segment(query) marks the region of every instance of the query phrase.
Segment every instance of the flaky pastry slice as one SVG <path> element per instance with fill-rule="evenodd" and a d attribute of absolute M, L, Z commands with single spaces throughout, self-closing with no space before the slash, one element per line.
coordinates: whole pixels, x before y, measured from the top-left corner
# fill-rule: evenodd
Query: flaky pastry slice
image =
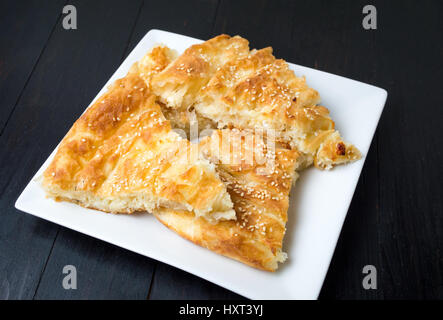
<path fill-rule="evenodd" d="M 232 37 L 225 35 L 220 35 L 214 38 L 200 44 L 194 45 L 185 50 L 186 51 L 170 64 L 161 72 L 152 77 L 152 83 L 153 92 L 159 97 L 161 102 L 165 103 L 169 107 L 177 109 L 185 109 L 190 106 L 196 101 L 197 95 L 201 88 L 207 84 L 217 70 L 219 68 L 230 61 L 246 56 L 249 52 L 249 44 L 247 40 L 238 36 Z"/>
<path fill-rule="evenodd" d="M 361 153 L 352 143 L 345 142 L 337 130 L 335 130 L 335 125 L 329 114 L 329 110 L 323 106 L 313 105 L 302 108 L 297 108 L 292 115 L 293 122 L 290 130 L 283 133 L 283 137 L 276 138 L 288 143 L 302 153 L 305 160 L 303 165 L 306 167 L 313 163 L 317 168 L 324 169 L 330 169 L 334 166 L 355 161 L 361 158 Z"/>
<path fill-rule="evenodd" d="M 316 105 L 320 98 L 318 92 L 308 86 L 304 77 L 297 77 L 284 60 L 276 59 L 272 54 L 272 47 L 259 50 L 253 50 L 247 57 L 229 62 L 220 68 L 206 86 L 202 89 L 194 106 L 198 115 L 208 118 L 217 123 L 219 127 L 233 127 L 252 130 L 263 128 L 271 133 L 278 142 L 286 143 L 291 147 L 301 151 L 305 159 L 305 167 L 313 163 L 318 167 L 324 169 L 329 169 L 334 165 L 349 162 L 360 158 L 360 153 L 354 146 L 343 141 L 340 135 L 334 128 L 334 124 L 329 115 L 329 110 L 324 107 Z"/>
<path fill-rule="evenodd" d="M 249 44 L 247 40 L 238 36 L 232 37 L 225 35 L 221 35 L 200 44 L 194 45 L 190 47 L 161 72 L 153 77 L 151 83 L 153 91 L 159 98 L 160 101 L 170 109 L 165 111 L 168 115 L 175 127 L 188 128 L 190 120 L 188 116 L 188 108 L 194 104 L 198 97 L 201 88 L 207 84 L 219 68 L 231 61 L 247 56 L 249 52 Z M 211 123 L 207 122 L 200 123 L 206 127 Z"/>
<path fill-rule="evenodd" d="M 208 128 L 234 128 L 251 130 L 260 129 L 271 130 L 276 140 L 300 151 L 305 159 L 304 165 L 309 167 L 313 162 L 317 168 L 330 169 L 335 165 L 353 161 L 362 157 L 356 147 L 344 141 L 336 130 L 326 107 L 317 106 L 320 100 L 318 92 L 308 86 L 304 77 L 297 77 L 284 60 L 274 58 L 271 47 L 249 51 L 248 41 L 238 36 L 232 37 L 222 35 L 189 48 L 163 71 L 152 78 L 153 90 L 165 105 L 163 111 L 171 121 L 173 126 L 185 129 L 189 134 L 189 127 L 193 120 L 189 111 L 194 109 L 199 131 Z"/>
<path fill-rule="evenodd" d="M 304 77 L 297 77 L 284 60 L 275 58 L 272 54 L 272 48 L 268 47 L 260 50 L 252 50 L 246 57 L 230 61 L 221 67 L 201 90 L 195 103 L 194 107 L 201 116 L 212 119 L 221 127 L 233 125 L 243 128 L 263 127 L 283 131 L 291 126 L 291 116 L 295 109 L 318 103 L 320 99 L 318 92 L 307 85 Z"/>
<path fill-rule="evenodd" d="M 114 213 L 130 213 L 138 211 L 152 211 L 159 207 L 188 210 L 211 221 L 221 219 L 235 219 L 233 205 L 225 186 L 219 178 L 212 163 L 204 159 L 199 159 L 197 147 L 185 140 L 172 130 L 146 84 L 145 80 L 166 66 L 173 54 L 165 47 L 156 47 L 138 63 L 134 64 L 127 76 L 118 80 L 109 87 L 107 92 L 96 101 L 75 123 L 61 143 L 52 162 L 43 175 L 43 186 L 49 196 L 56 199 L 74 202 L 86 207 Z"/>
<path fill-rule="evenodd" d="M 216 164 L 220 176 L 226 184 L 236 212 L 237 221 L 220 221 L 215 225 L 204 219 L 194 217 L 192 212 L 167 209 L 154 210 L 154 215 L 165 225 L 183 237 L 201 246 L 256 268 L 269 271 L 276 271 L 279 262 L 284 262 L 287 256 L 282 250 L 282 243 L 286 228 L 287 214 L 291 186 L 298 176 L 295 170 L 299 164 L 298 151 L 280 148 L 270 149 L 260 136 L 234 129 L 217 131 L 209 138 L 202 139 L 200 146 L 202 154 Z"/>

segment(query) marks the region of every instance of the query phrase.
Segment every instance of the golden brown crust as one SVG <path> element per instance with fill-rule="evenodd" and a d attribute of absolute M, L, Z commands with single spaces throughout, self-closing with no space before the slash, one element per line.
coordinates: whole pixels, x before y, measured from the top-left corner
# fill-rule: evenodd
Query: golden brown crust
<path fill-rule="evenodd" d="M 63 140 L 51 164 L 44 173 L 43 185 L 50 196 L 60 199 L 69 199 L 87 207 L 115 213 L 151 210 L 159 206 L 164 206 L 192 210 L 198 215 L 209 216 L 213 213 L 225 212 L 231 214 L 232 204 L 224 186 L 209 162 L 198 159 L 196 147 L 173 132 L 168 121 L 163 116 L 161 109 L 140 75 L 142 70 L 146 75 L 158 72 L 166 65 L 166 60 L 169 55 L 167 48 L 161 47 L 152 51 L 142 61 L 147 61 L 140 70 L 136 63 L 127 76 L 116 81 L 76 122 Z"/>
<path fill-rule="evenodd" d="M 144 80 L 146 85 L 150 88 L 151 78 L 166 68 L 177 56 L 176 52 L 164 46 L 156 46 L 138 62 L 138 73 L 140 77 Z"/>
<path fill-rule="evenodd" d="M 352 153 L 346 153 L 340 156 L 322 145 L 333 135 L 337 146 L 345 144 L 334 129 L 335 125 L 329 115 L 329 110 L 322 106 L 315 105 L 319 100 L 318 92 L 307 86 L 305 79 L 297 77 L 284 60 L 277 60 L 272 54 L 272 48 L 266 48 L 261 50 L 251 52 L 247 57 L 233 61 L 224 65 L 201 91 L 195 106 L 196 111 L 202 116 L 212 119 L 217 122 L 219 127 L 236 127 L 242 129 L 268 128 L 274 130 L 276 138 L 279 142 L 286 143 L 305 154 L 307 160 L 306 165 L 313 163 L 320 169 L 330 169 L 334 165 L 360 159 L 360 154 L 354 146 L 347 144 Z"/>
<path fill-rule="evenodd" d="M 236 211 L 237 221 L 221 221 L 216 224 L 212 224 L 202 219 L 195 219 L 191 212 L 162 209 L 154 212 L 157 218 L 168 227 L 190 241 L 216 252 L 257 268 L 269 271 L 276 271 L 279 262 L 283 262 L 285 255 L 282 251 L 282 243 L 285 231 L 289 201 L 289 194 L 294 178 L 294 171 L 298 164 L 298 155 L 296 151 L 279 148 L 275 149 L 275 157 L 260 137 L 247 132 L 235 130 L 216 131 L 210 138 L 204 139 L 201 143 L 201 152 L 216 165 L 221 178 L 226 184 Z M 230 152 L 221 152 L 223 141 L 228 146 L 228 150 L 237 152 L 238 157 L 237 162 L 225 155 Z M 269 165 L 263 161 L 262 156 L 269 161 L 274 157 L 274 165 Z M 254 155 L 251 159 L 250 150 Z"/>
<path fill-rule="evenodd" d="M 316 105 L 320 99 L 318 92 L 307 85 L 304 77 L 297 77 L 284 60 L 276 59 L 272 54 L 272 47 L 249 51 L 248 43 L 244 38 L 221 35 L 188 49 L 164 70 L 152 79 L 153 90 L 166 105 L 165 111 L 173 120 L 173 125 L 187 130 L 191 121 L 188 112 L 189 107 L 195 109 L 198 121 L 219 128 L 237 128 L 243 130 L 251 130 L 262 128 L 274 130 L 276 138 L 280 143 L 284 143 L 302 152 L 306 160 L 305 166 L 313 164 L 322 169 L 329 169 L 335 165 L 360 159 L 360 154 L 354 146 L 345 143 L 334 131 L 334 123 L 330 118 L 328 109 Z M 336 158 L 336 153 L 331 153 L 328 148 L 320 148 L 334 133 L 334 139 L 350 148 L 353 152 Z M 202 121 L 209 118 L 212 122 Z"/>
<path fill-rule="evenodd" d="M 355 146 L 344 141 L 340 135 L 335 129 L 335 125 L 330 117 L 328 109 L 322 106 L 313 105 L 297 109 L 293 114 L 294 124 L 291 131 L 286 133 L 292 147 L 295 148 L 307 156 L 308 162 L 304 165 L 309 165 L 313 162 L 316 167 L 322 169 L 331 169 L 333 166 L 357 160 L 361 158 L 361 154 Z"/>
<path fill-rule="evenodd" d="M 343 141 L 340 135 L 337 131 L 332 130 L 323 132 L 323 137 L 319 146 L 317 150 L 317 153 L 314 158 L 314 166 L 324 169 L 330 169 L 335 165 L 342 164 L 357 160 L 361 158 L 361 154 L 359 150 L 353 145 Z"/>
<path fill-rule="evenodd" d="M 282 251 L 291 185 L 299 175 L 295 172 L 313 163 L 318 168 L 325 169 L 361 158 L 360 153 L 353 145 L 345 142 L 336 130 L 327 108 L 318 105 L 319 93 L 307 85 L 304 77 L 297 77 L 284 60 L 276 59 L 272 54 L 272 48 L 250 51 L 248 41 L 240 37 L 221 35 L 203 43 L 192 46 L 177 58 L 171 50 L 161 46 L 153 49 L 132 67 L 126 77 L 118 80 L 79 118 L 63 140 L 52 162 L 43 175 L 43 185 L 49 196 L 107 212 L 128 213 L 147 210 L 153 212 L 162 223 L 190 241 L 259 269 L 274 271 L 287 257 Z M 172 131 L 171 125 L 188 130 L 192 121 L 198 122 L 200 131 L 209 127 L 232 128 L 218 131 L 195 146 Z M 265 132 L 268 138 L 274 135 L 279 146 L 273 153 L 272 144 L 252 132 L 256 129 L 272 129 L 273 133 Z M 191 116 L 190 109 L 195 109 L 196 117 Z"/>
<path fill-rule="evenodd" d="M 193 104 L 199 91 L 211 78 L 218 68 L 227 62 L 247 55 L 249 51 L 248 45 L 248 41 L 240 37 L 230 37 L 227 35 L 220 35 L 203 43 L 191 46 L 187 50 L 160 73 L 152 78 L 152 84 L 153 92 L 159 97 L 161 102 L 172 108 L 185 110 Z"/>
<path fill-rule="evenodd" d="M 198 112 L 207 117 L 215 117 L 225 126 L 239 121 L 238 117 L 245 119 L 239 119 L 244 123 L 245 127 L 262 127 L 265 122 L 272 124 L 271 128 L 283 130 L 292 125 L 292 117 L 295 110 L 308 105 L 316 104 L 319 100 L 318 92 L 306 85 L 305 77 L 297 77 L 284 60 L 277 60 L 272 54 L 272 48 L 268 47 L 260 50 L 254 50 L 246 57 L 228 62 L 217 71 L 206 86 L 201 90 L 195 107 Z M 231 123 L 224 117 L 231 113 Z M 245 118 L 252 117 L 252 119 Z"/>

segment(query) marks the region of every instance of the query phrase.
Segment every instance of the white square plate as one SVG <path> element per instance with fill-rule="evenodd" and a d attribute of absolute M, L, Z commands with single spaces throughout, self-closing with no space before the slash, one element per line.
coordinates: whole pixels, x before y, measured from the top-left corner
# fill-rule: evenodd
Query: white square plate
<path fill-rule="evenodd" d="M 214 253 L 185 240 L 166 228 L 151 215 L 114 215 L 83 208 L 74 204 L 47 199 L 39 184 L 32 179 L 16 202 L 16 208 L 20 210 L 176 267 L 201 277 L 246 297 L 254 299 L 317 299 L 326 274 L 349 206 L 384 105 L 387 97 L 385 90 L 359 82 L 301 66 L 289 64 L 298 76 L 305 75 L 310 86 L 318 90 L 322 98 L 322 104 L 328 107 L 339 131 L 347 139 L 356 145 L 362 151 L 363 159 L 352 164 L 338 167 L 329 172 L 317 170 L 313 168 L 304 171 L 292 192 L 288 215 L 289 219 L 285 238 L 284 249 L 290 257 L 275 273 L 260 271 Z M 133 63 L 138 60 L 155 44 L 162 43 L 181 52 L 191 45 L 202 41 L 190 37 L 158 30 L 151 30 L 139 43 L 95 98 L 104 93 L 108 84 L 125 75 Z M 40 176 L 54 155 L 55 150 L 34 177 Z"/>

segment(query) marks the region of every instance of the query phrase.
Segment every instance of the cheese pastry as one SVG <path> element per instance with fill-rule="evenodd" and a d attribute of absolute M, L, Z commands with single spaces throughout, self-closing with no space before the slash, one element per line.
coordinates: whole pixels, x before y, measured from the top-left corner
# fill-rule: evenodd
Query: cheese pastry
<path fill-rule="evenodd" d="M 221 35 L 200 44 L 194 45 L 190 47 L 167 67 L 161 72 L 153 77 L 151 83 L 153 91 L 158 97 L 159 101 L 166 107 L 162 110 L 175 128 L 184 129 L 189 136 L 189 128 L 192 121 L 189 110 L 197 99 L 201 88 L 207 84 L 219 68 L 230 61 L 247 56 L 249 52 L 249 44 L 247 40 L 238 36 L 232 37 L 225 35 Z M 216 123 L 212 122 L 209 118 L 204 118 L 199 116 L 196 120 L 200 131 L 207 128 L 216 127 Z"/>
<path fill-rule="evenodd" d="M 247 41 L 237 36 L 232 38 L 222 35 L 188 49 L 162 72 L 152 78 L 153 90 L 166 105 L 164 112 L 173 119 L 172 125 L 189 131 L 191 121 L 188 110 L 195 109 L 199 131 L 209 127 L 246 129 L 253 130 L 259 128 L 271 131 L 276 140 L 300 151 L 305 159 L 305 167 L 314 163 L 320 169 L 330 169 L 335 165 L 356 160 L 362 157 L 356 147 L 344 141 L 335 129 L 327 108 L 315 105 L 321 100 L 318 92 L 307 85 L 304 77 L 297 77 L 284 60 L 276 59 L 272 54 L 272 48 L 249 51 Z"/>
<path fill-rule="evenodd" d="M 109 87 L 107 92 L 102 96 L 77 120 L 60 145 L 54 159 L 43 175 L 43 186 L 49 196 L 58 200 L 72 201 L 86 207 L 114 213 L 130 213 L 138 211 L 151 211 L 159 207 L 188 210 L 211 221 L 222 219 L 235 219 L 233 205 L 225 186 L 219 178 L 212 163 L 204 159 L 199 159 L 197 147 L 185 140 L 172 130 L 145 81 L 166 66 L 172 57 L 170 50 L 164 47 L 156 47 L 138 63 L 134 64 L 127 76 L 118 80 Z"/>
<path fill-rule="evenodd" d="M 291 116 L 295 109 L 318 103 L 320 99 L 318 92 L 306 85 L 305 77 L 297 77 L 284 60 L 277 60 L 272 54 L 272 48 L 268 47 L 260 50 L 253 50 L 245 57 L 230 61 L 221 67 L 201 90 L 195 105 L 196 111 L 204 117 L 212 119 L 222 127 L 233 125 L 244 128 L 262 127 L 282 131 L 287 130 L 291 125 Z"/>
<path fill-rule="evenodd" d="M 238 59 L 247 56 L 249 52 L 248 41 L 238 36 L 234 37 L 230 37 L 226 35 L 220 35 L 210 40 L 190 47 L 167 67 L 160 73 L 153 76 L 151 85 L 154 93 L 158 96 L 161 102 L 174 109 L 185 110 L 195 102 L 201 88 L 206 85 L 218 69 L 230 61 Z"/>
<path fill-rule="evenodd" d="M 298 151 L 280 148 L 271 149 L 259 135 L 234 129 L 217 131 L 209 138 L 203 139 L 201 143 L 201 153 L 216 165 L 221 178 L 226 184 L 235 208 L 237 221 L 220 221 L 215 225 L 204 219 L 194 217 L 193 213 L 189 211 L 180 211 L 162 208 L 154 211 L 154 215 L 165 225 L 183 237 L 201 246 L 256 268 L 269 271 L 275 271 L 278 267 L 278 263 L 285 261 L 286 255 L 282 250 L 282 243 L 286 228 L 287 214 L 291 186 L 298 176 L 295 170 L 299 164 L 299 156 Z"/>

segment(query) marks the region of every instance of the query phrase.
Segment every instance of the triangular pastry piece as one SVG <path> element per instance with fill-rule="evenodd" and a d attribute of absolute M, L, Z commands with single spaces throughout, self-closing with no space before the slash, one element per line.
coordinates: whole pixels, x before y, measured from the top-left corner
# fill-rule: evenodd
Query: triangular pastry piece
<path fill-rule="evenodd" d="M 152 84 L 153 92 L 159 96 L 161 102 L 174 109 L 185 109 L 194 103 L 201 88 L 207 84 L 220 67 L 231 61 L 247 56 L 249 52 L 249 44 L 247 40 L 238 36 L 234 37 L 230 37 L 227 35 L 220 35 L 210 40 L 190 47 L 167 67 L 161 72 L 155 75 L 152 80 Z"/>
<path fill-rule="evenodd" d="M 262 128 L 272 131 L 277 140 L 301 151 L 305 159 L 305 166 L 313 164 L 322 169 L 329 169 L 335 165 L 356 160 L 362 157 L 356 147 L 344 141 L 336 130 L 326 108 L 315 105 L 321 100 L 318 92 L 307 85 L 304 77 L 297 77 L 284 60 L 275 58 L 272 54 L 272 47 L 249 51 L 246 40 L 237 36 L 232 38 L 223 35 L 192 47 L 187 50 L 164 70 L 152 79 L 153 90 L 167 106 L 165 113 L 171 117 L 173 126 L 188 129 L 190 120 L 188 109 L 195 109 L 199 130 L 209 127 L 227 128 L 232 127 L 251 130 Z"/>
<path fill-rule="evenodd" d="M 118 80 L 109 87 L 107 92 L 96 101 L 76 122 L 61 143 L 54 159 L 43 175 L 43 186 L 49 196 L 59 200 L 71 201 L 86 207 L 114 213 L 130 213 L 138 211 L 151 211 L 159 207 L 191 210 L 197 215 L 212 221 L 220 219 L 236 219 L 230 198 L 225 186 L 218 177 L 213 164 L 204 159 L 199 159 L 197 147 L 174 132 L 162 113 L 160 108 L 145 81 L 165 67 L 171 59 L 172 53 L 165 47 L 156 47 L 139 62 L 133 66 L 127 76 Z"/>
<path fill-rule="evenodd" d="M 204 138 L 200 144 L 202 154 L 216 164 L 220 177 L 226 184 L 235 208 L 237 221 L 220 221 L 215 225 L 204 219 L 194 217 L 192 212 L 167 209 L 154 210 L 154 215 L 165 225 L 183 237 L 201 246 L 256 268 L 269 271 L 276 271 L 279 262 L 285 261 L 286 255 L 282 250 L 282 243 L 286 228 L 287 214 L 289 202 L 289 194 L 292 185 L 298 176 L 295 170 L 299 164 L 298 151 L 281 148 L 272 149 L 264 143 L 263 139 L 258 135 L 233 129 L 217 131 L 209 138 Z"/>
<path fill-rule="evenodd" d="M 320 99 L 318 92 L 308 86 L 304 77 L 297 77 L 284 60 L 275 58 L 272 54 L 272 47 L 259 50 L 253 50 L 247 57 L 230 62 L 221 67 L 201 91 L 194 106 L 196 113 L 202 117 L 211 119 L 221 127 L 233 127 L 252 130 L 260 128 L 270 131 L 277 141 L 288 144 L 292 148 L 299 150 L 305 157 L 305 165 L 315 164 L 318 168 L 329 169 L 334 165 L 360 159 L 360 152 L 352 145 L 344 142 L 334 127 L 334 123 L 329 116 L 329 110 L 324 107 L 315 105 Z"/>
<path fill-rule="evenodd" d="M 194 45 L 190 47 L 161 72 L 153 77 L 151 82 L 153 91 L 158 97 L 160 101 L 167 107 L 164 111 L 166 116 L 170 119 L 173 126 L 189 130 L 189 126 L 190 120 L 188 110 L 195 102 L 198 98 L 199 92 L 210 80 L 220 67 L 231 61 L 247 56 L 249 52 L 249 42 L 245 39 L 238 36 L 232 37 L 225 35 L 221 35 L 200 44 Z M 198 119 L 200 128 L 202 129 L 212 125 L 211 119 Z"/>
<path fill-rule="evenodd" d="M 208 83 L 202 88 L 194 105 L 197 112 L 202 116 L 212 119 L 217 122 L 220 127 L 228 126 L 234 124 L 242 128 L 263 127 L 283 131 L 291 124 L 289 119 L 295 109 L 318 103 L 320 99 L 318 92 L 307 85 L 304 77 L 297 77 L 284 60 L 275 58 L 272 54 L 272 48 L 268 47 L 260 50 L 253 50 L 245 57 L 230 61 L 218 69 Z"/>
<path fill-rule="evenodd" d="M 291 118 L 292 122 L 290 128 L 279 137 L 280 141 L 286 142 L 301 152 L 305 159 L 304 167 L 308 166 L 313 163 L 317 168 L 324 169 L 330 169 L 334 166 L 355 161 L 361 158 L 361 153 L 352 143 L 345 142 L 337 130 L 335 130 L 335 124 L 329 114 L 329 110 L 323 106 L 313 105 L 293 110 Z"/>

